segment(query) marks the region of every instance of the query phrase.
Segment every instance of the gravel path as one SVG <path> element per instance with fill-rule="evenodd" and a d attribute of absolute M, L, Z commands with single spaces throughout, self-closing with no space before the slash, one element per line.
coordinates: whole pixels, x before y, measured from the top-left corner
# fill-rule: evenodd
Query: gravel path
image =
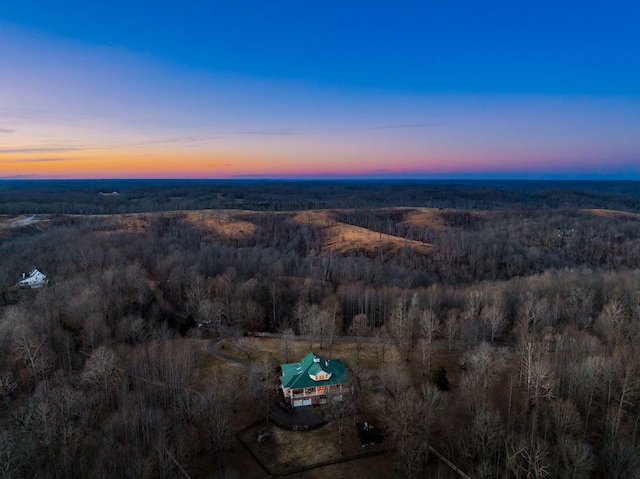
<path fill-rule="evenodd" d="M 253 365 L 246 361 L 237 358 L 228 354 L 222 352 L 216 347 L 219 342 L 226 338 L 224 337 L 219 337 L 214 339 L 208 344 L 207 349 L 210 353 L 222 359 L 239 364 L 246 368 L 250 374 L 253 370 Z"/>

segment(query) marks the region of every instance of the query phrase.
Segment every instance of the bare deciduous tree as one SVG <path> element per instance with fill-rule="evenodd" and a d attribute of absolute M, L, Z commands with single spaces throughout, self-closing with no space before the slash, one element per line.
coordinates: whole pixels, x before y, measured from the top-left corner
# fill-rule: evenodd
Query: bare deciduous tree
<path fill-rule="evenodd" d="M 583 437 L 586 437 L 589 424 L 597 396 L 605 389 L 606 385 L 604 379 L 607 366 L 606 362 L 602 356 L 589 356 L 581 362 L 572 367 L 570 379 L 571 383 L 570 392 L 577 404 L 581 405 L 584 412 L 584 424 Z"/>
<path fill-rule="evenodd" d="M 615 345 L 623 343 L 626 335 L 625 332 L 627 321 L 627 314 L 621 302 L 614 299 L 605 304 L 600 314 L 594 324 L 594 328 L 606 341 L 608 353 L 611 353 Z"/>
<path fill-rule="evenodd" d="M 315 329 L 320 339 L 320 349 L 323 349 L 325 337 L 329 336 L 332 338 L 334 333 L 335 331 L 335 324 L 331 315 L 329 312 L 323 309 L 320 309 L 315 317 L 315 327 L 311 329 Z M 332 339 L 331 340 L 332 345 Z"/>
<path fill-rule="evenodd" d="M 384 401 L 385 411 L 387 411 L 389 403 L 398 403 L 410 386 L 410 379 L 405 364 L 401 359 L 401 353 L 397 349 L 393 348 L 388 355 L 389 357 L 385 367 L 380 371 L 380 379 L 385 390 Z"/>
<path fill-rule="evenodd" d="M 570 400 L 559 399 L 552 401 L 548 416 L 550 423 L 551 429 L 557 439 L 564 436 L 573 437 L 577 436 L 581 428 L 582 423 L 579 412 L 575 404 Z"/>
<path fill-rule="evenodd" d="M 83 371 L 82 378 L 83 383 L 100 387 L 104 390 L 106 397 L 109 397 L 110 388 L 120 379 L 122 372 L 119 366 L 117 358 L 113 351 L 103 346 L 93 351 L 86 363 Z"/>
<path fill-rule="evenodd" d="M 284 330 L 282 334 L 283 343 L 285 356 L 285 362 L 291 362 L 291 349 L 292 343 L 295 338 L 295 333 L 292 328 L 289 327 Z"/>
<path fill-rule="evenodd" d="M 220 331 L 226 314 L 226 311 L 223 302 L 217 299 L 207 299 L 200 301 L 198 310 L 196 314 L 196 320 L 199 325 L 214 325 L 218 331 Z"/>
<path fill-rule="evenodd" d="M 93 350 L 100 346 L 108 335 L 109 331 L 101 315 L 95 314 L 87 317 L 83 323 L 81 340 L 84 346 L 89 350 Z"/>
<path fill-rule="evenodd" d="M 368 321 L 367 316 L 363 313 L 354 316 L 353 320 L 349 329 L 349 334 L 355 336 L 356 340 L 357 353 L 356 354 L 356 361 L 359 362 L 360 358 L 360 354 L 362 343 L 363 337 L 368 331 Z"/>
<path fill-rule="evenodd" d="M 496 348 L 492 348 L 488 343 L 482 342 L 479 346 L 471 350 L 464 354 L 463 363 L 463 369 L 466 371 L 462 380 L 462 388 L 467 399 L 467 404 L 472 412 L 476 413 L 486 408 L 490 389 L 497 377 L 502 371 L 506 361 L 504 350 Z"/>
<path fill-rule="evenodd" d="M 243 336 L 238 339 L 236 343 L 237 347 L 244 353 L 247 359 L 251 359 L 256 351 L 258 346 L 256 338 L 252 336 Z"/>
<path fill-rule="evenodd" d="M 538 406 L 542 400 L 549 400 L 555 397 L 557 393 L 557 379 L 554 373 L 554 369 L 547 359 L 537 359 L 531 366 L 531 378 L 529 390 L 529 401 L 531 405 Z"/>
<path fill-rule="evenodd" d="M 538 438 L 525 435 L 507 439 L 506 464 L 508 471 L 517 479 L 523 478 L 542 479 L 552 475 L 552 465 L 548 445 L 542 440 Z"/>
<path fill-rule="evenodd" d="M 506 316 L 502 304 L 493 304 L 484 308 L 482 312 L 482 318 L 489 328 L 491 342 L 493 342 L 496 336 L 502 333 L 503 328 L 506 326 Z"/>
<path fill-rule="evenodd" d="M 454 342 L 458 334 L 460 328 L 460 324 L 459 313 L 457 310 L 450 310 L 445 321 L 443 330 L 447 338 L 449 350 L 453 349 Z"/>
<path fill-rule="evenodd" d="M 422 470 L 428 458 L 428 450 L 432 434 L 440 418 L 444 404 L 444 396 L 435 386 L 425 385 L 418 393 L 412 388 L 406 389 L 397 401 L 393 402 L 386 417 L 386 422 L 392 443 L 398 457 L 398 464 L 405 475 L 409 477 L 417 476 Z"/>
<path fill-rule="evenodd" d="M 422 360 L 424 365 L 426 359 L 427 366 L 426 370 L 431 372 L 432 348 L 433 342 L 440 329 L 440 324 L 436 314 L 432 309 L 426 309 L 421 313 L 418 326 L 419 328 L 421 338 L 420 340 L 422 348 Z"/>
<path fill-rule="evenodd" d="M 342 394 L 338 397 L 331 397 L 327 398 L 327 402 L 323 405 L 323 409 L 326 415 L 336 421 L 338 426 L 338 437 L 339 453 L 344 455 L 344 431 L 345 421 L 348 416 L 354 412 L 354 404 L 352 392 Z"/>
<path fill-rule="evenodd" d="M 49 372 L 53 370 L 55 363 L 55 357 L 47 343 L 46 338 L 37 336 L 27 325 L 17 325 L 13 332 L 13 339 L 18 357 L 27 362 L 31 370 L 33 379 L 43 378 Z"/>
<path fill-rule="evenodd" d="M 223 452 L 231 446 L 234 432 L 233 415 L 235 396 L 235 387 L 233 383 L 229 381 L 225 381 L 218 377 L 219 381 L 212 381 L 211 386 L 205 392 L 200 395 L 195 416 L 195 420 L 204 425 L 209 439 L 209 449 L 215 459 L 219 460 Z"/>
<path fill-rule="evenodd" d="M 405 306 L 405 302 L 403 298 L 398 298 L 392 307 L 389 319 L 385 326 L 391 339 L 395 341 L 406 361 L 408 360 L 412 334 L 412 317 Z"/>
<path fill-rule="evenodd" d="M 459 438 L 460 448 L 464 455 L 470 458 L 473 462 L 478 464 L 476 471 L 478 477 L 492 477 L 497 475 L 497 466 L 503 432 L 501 428 L 499 413 L 482 407 L 473 414 L 472 421 L 468 428 Z"/>
<path fill-rule="evenodd" d="M 316 337 L 321 336 L 322 328 L 322 321 L 319 320 L 320 313 L 318 304 L 314 304 L 310 305 L 298 305 L 297 312 L 298 318 L 300 323 L 301 333 L 307 335 L 309 342 L 309 349 L 313 350 L 314 341 Z"/>
<path fill-rule="evenodd" d="M 242 318 L 242 326 L 249 331 L 256 331 L 261 330 L 264 326 L 264 309 L 260 304 L 252 300 L 246 300 L 241 303 Z"/>
<path fill-rule="evenodd" d="M 556 469 L 558 477 L 564 477 L 578 479 L 588 479 L 591 475 L 595 464 L 593 451 L 588 444 L 570 436 L 562 436 L 559 440 L 554 452 L 557 457 L 557 464 Z"/>

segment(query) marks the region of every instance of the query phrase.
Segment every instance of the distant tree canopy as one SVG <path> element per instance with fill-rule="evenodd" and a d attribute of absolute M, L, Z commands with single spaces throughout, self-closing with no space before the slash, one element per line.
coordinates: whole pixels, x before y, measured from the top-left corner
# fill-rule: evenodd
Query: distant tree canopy
<path fill-rule="evenodd" d="M 0 214 L 111 214 L 204 209 L 241 209 L 261 211 L 295 211 L 324 208 L 424 207 L 493 210 L 497 209 L 578 208 L 601 208 L 631 211 L 640 209 L 640 194 L 635 182 L 576 181 L 420 180 L 287 181 L 277 180 L 49 180 L 27 181 L 0 180 Z M 465 221 L 465 213 L 451 215 L 447 222 L 462 226 Z"/>
<path fill-rule="evenodd" d="M 206 330 L 230 334 L 268 331 L 282 336 L 282 361 L 295 360 L 293 344 L 297 338 L 330 357 L 337 339 L 354 342 L 353 397 L 341 413 L 345 417 L 372 403 L 384 423 L 400 472 L 420 478 L 429 462 L 429 445 L 442 446 L 472 477 L 634 477 L 640 466 L 638 423 L 640 412 L 640 225 L 638 191 L 634 183 L 456 182 L 262 182 L 106 181 L 88 182 L 0 182 L 0 477 L 176 477 L 181 474 L 171 456 L 195 478 L 210 474 L 221 476 L 238 428 L 253 421 L 267 399 L 264 388 L 246 388 L 246 394 L 237 394 L 247 375 L 201 374 L 206 345 L 197 341 Z M 54 285 L 37 291 L 16 288 L 20 274 L 36 267 L 46 273 Z M 252 362 L 261 353 L 250 336 L 234 341 L 240 357 Z M 256 368 L 267 376 L 273 365 Z"/>

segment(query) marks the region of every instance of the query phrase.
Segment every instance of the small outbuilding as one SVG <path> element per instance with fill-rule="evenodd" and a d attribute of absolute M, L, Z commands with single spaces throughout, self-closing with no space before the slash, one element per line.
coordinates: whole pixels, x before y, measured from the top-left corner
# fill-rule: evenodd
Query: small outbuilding
<path fill-rule="evenodd" d="M 39 270 L 40 269 L 34 268 L 29 274 L 23 273 L 18 285 L 21 288 L 41 288 L 49 284 L 49 280 L 46 275 Z"/>

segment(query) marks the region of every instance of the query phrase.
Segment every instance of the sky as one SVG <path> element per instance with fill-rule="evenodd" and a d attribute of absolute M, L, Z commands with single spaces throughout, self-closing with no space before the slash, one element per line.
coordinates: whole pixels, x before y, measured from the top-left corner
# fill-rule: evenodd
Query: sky
<path fill-rule="evenodd" d="M 632 1 L 456 1 L 437 2 L 369 1 L 280 2 L 254 1 L 68 1 L 7 0 L 0 2 L 0 178 L 250 178 L 617 179 L 640 180 L 640 3 Z"/>

